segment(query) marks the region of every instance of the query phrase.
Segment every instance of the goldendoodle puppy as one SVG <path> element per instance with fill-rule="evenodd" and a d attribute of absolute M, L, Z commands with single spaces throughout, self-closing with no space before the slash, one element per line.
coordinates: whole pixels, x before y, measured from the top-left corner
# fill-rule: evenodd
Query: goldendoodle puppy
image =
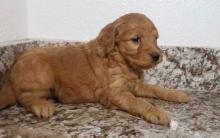
<path fill-rule="evenodd" d="M 136 97 L 151 97 L 176 102 L 186 102 L 190 99 L 183 92 L 165 89 L 154 85 L 144 84 L 143 75 L 143 70 L 151 68 L 161 62 L 162 58 L 162 52 L 157 45 L 158 32 L 154 24 L 145 15 L 137 13 L 131 13 L 121 17 L 104 27 L 96 38 L 85 44 L 69 46 L 70 47 L 42 47 L 28 51 L 19 57 L 13 66 L 7 80 L 3 86 L 0 93 L 0 109 L 13 104 L 17 101 L 27 109 L 39 117 L 46 118 L 52 116 L 54 112 L 54 108 L 53 104 L 49 99 L 54 96 L 62 103 L 73 103 L 98 102 L 108 107 L 113 107 L 141 116 L 150 122 L 163 125 L 169 125 L 170 121 L 170 115 L 164 110 L 153 105 L 148 102 Z"/>

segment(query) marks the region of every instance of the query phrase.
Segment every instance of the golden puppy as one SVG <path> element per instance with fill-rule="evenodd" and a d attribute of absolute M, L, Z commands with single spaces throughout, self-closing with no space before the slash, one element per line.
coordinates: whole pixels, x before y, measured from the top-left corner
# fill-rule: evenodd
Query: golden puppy
<path fill-rule="evenodd" d="M 31 50 L 20 56 L 12 68 L 8 79 L 1 89 L 0 96 L 0 109 L 13 104 L 17 101 L 27 109 L 39 117 L 47 118 L 53 115 L 54 109 L 53 103 L 47 99 L 54 96 L 62 103 L 71 103 L 98 102 L 109 107 L 115 106 L 120 109 L 143 117 L 148 121 L 156 124 L 169 125 L 170 121 L 170 117 L 168 113 L 162 109 L 155 106 L 146 101 L 137 98 L 137 96 L 158 98 L 169 101 L 178 102 L 188 102 L 188 97 L 184 93 L 177 91 L 164 89 L 154 85 L 144 84 L 143 75 L 143 69 L 149 69 L 159 63 L 162 59 L 162 52 L 157 45 L 158 32 L 154 25 L 144 14 L 132 13 L 123 16 L 103 28 L 97 38 L 85 44 L 75 46 L 63 47 L 44 47 Z"/>

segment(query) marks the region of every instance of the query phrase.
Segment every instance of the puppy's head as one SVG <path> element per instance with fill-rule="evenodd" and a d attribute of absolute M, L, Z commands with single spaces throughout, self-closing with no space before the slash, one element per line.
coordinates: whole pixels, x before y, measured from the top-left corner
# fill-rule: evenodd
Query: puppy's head
<path fill-rule="evenodd" d="M 154 66 L 160 62 L 162 61 L 162 53 L 161 49 L 157 46 L 158 33 L 156 28 L 152 22 L 145 15 L 136 13 L 132 13 L 123 16 L 119 18 L 105 27 L 103 28 L 98 37 L 98 42 L 99 42 L 101 46 L 105 47 L 105 52 L 108 56 L 111 52 L 118 51 L 129 65 L 134 67 L 136 68 L 147 69 Z"/>

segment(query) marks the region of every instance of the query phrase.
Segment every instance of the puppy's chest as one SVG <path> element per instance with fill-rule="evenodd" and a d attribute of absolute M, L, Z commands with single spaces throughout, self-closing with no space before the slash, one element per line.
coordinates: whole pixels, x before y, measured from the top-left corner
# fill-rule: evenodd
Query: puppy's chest
<path fill-rule="evenodd" d="M 137 83 L 139 79 L 138 80 L 138 75 L 128 70 L 118 67 L 113 67 L 108 69 L 109 77 L 109 87 L 115 89 L 113 88 L 117 88 L 121 89 L 119 88 L 125 89 L 131 91 L 135 88 L 135 86 Z"/>

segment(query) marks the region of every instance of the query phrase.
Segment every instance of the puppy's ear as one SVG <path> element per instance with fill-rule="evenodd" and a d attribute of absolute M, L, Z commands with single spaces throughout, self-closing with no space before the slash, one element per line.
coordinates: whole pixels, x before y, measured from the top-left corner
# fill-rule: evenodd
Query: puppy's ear
<path fill-rule="evenodd" d="M 109 24 L 103 28 L 99 34 L 99 35 L 97 38 L 98 42 L 102 48 L 103 46 L 105 50 L 105 54 L 107 54 L 111 52 L 114 48 L 115 44 L 115 33 L 116 35 L 115 30 L 116 30 L 113 24 L 114 23 L 111 23 Z"/>

